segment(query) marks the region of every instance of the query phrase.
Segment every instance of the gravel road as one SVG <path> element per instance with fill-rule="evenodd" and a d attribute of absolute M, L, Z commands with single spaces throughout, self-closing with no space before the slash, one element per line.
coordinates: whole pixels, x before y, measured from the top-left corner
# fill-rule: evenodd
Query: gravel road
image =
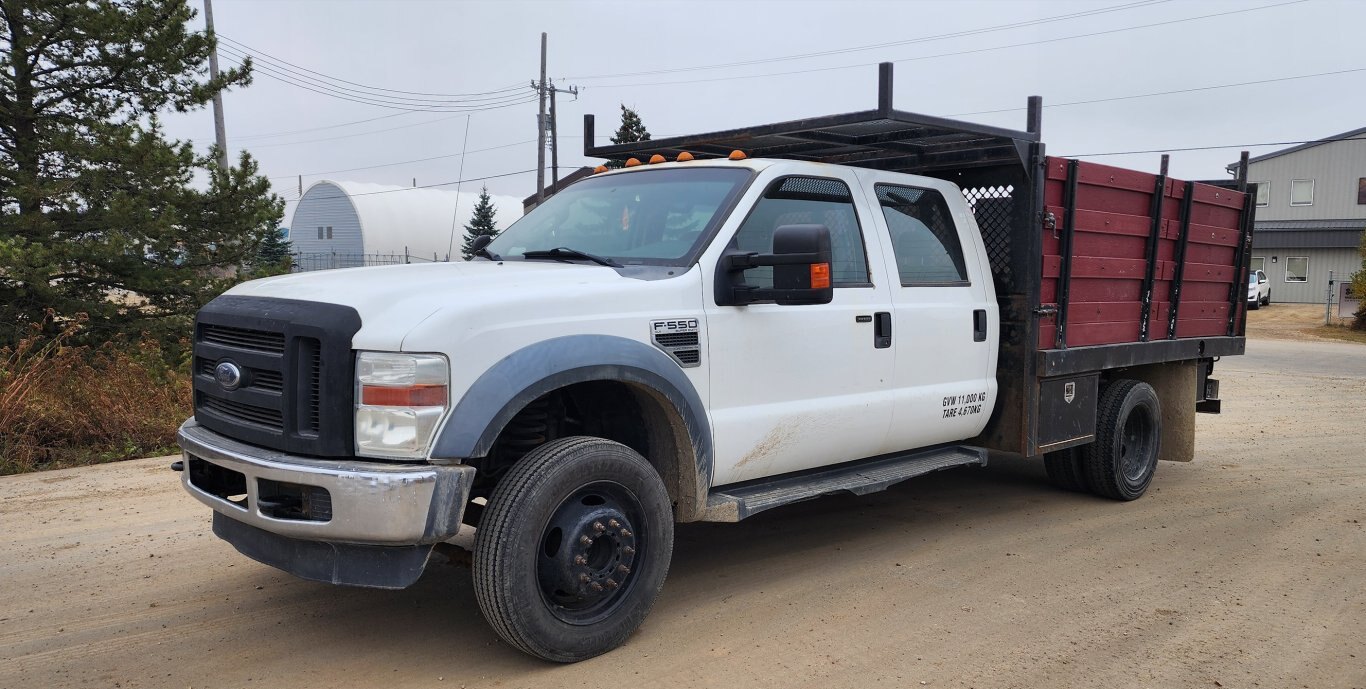
<path fill-rule="evenodd" d="M 249 561 L 209 533 L 209 512 L 182 492 L 167 458 L 0 478 L 0 688 L 75 687 L 736 687 L 1366 687 L 1366 347 L 1351 344 L 1253 340 L 1248 355 L 1220 363 L 1225 414 L 1200 417 L 1196 462 L 1161 465 L 1150 493 L 1137 503 L 1120 504 L 1051 489 L 1036 464 L 1002 459 L 985 469 L 962 469 L 922 478 L 872 496 L 828 498 L 767 512 L 740 524 L 680 526 L 673 569 L 651 617 L 623 649 L 577 665 L 553 666 L 530 659 L 500 643 L 478 615 L 467 566 L 434 563 L 416 587 L 396 592 L 344 589 L 306 582 Z"/>

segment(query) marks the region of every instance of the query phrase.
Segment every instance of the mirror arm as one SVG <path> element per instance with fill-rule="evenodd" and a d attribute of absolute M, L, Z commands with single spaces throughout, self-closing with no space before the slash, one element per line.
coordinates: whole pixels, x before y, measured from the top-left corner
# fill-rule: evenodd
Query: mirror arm
<path fill-rule="evenodd" d="M 761 254 L 753 252 L 739 254 L 732 254 L 726 257 L 728 271 L 736 271 L 759 267 L 821 263 L 822 259 L 819 253 Z"/>

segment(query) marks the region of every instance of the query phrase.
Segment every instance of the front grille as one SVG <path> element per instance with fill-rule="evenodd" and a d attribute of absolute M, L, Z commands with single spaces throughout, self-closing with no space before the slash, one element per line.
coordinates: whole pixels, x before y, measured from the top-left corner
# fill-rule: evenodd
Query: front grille
<path fill-rule="evenodd" d="M 359 315 L 350 307 L 312 302 L 231 295 L 220 297 L 201 310 L 197 318 L 194 367 L 195 417 L 205 427 L 244 442 L 295 454 L 325 457 L 350 457 L 353 453 L 354 398 L 352 337 L 360 328 Z M 222 364 L 230 364 L 242 373 L 240 383 L 228 389 L 213 374 Z"/>
<path fill-rule="evenodd" d="M 225 417 L 244 423 L 254 424 L 275 431 L 283 431 L 283 413 L 277 409 L 269 409 L 224 399 L 216 398 L 200 394 L 198 401 L 197 408 L 203 408 Z"/>
<path fill-rule="evenodd" d="M 285 339 L 283 333 L 269 332 L 251 329 L 219 325 L 203 324 L 200 328 L 200 339 L 205 342 L 254 351 L 274 353 L 283 353 L 285 345 Z"/>

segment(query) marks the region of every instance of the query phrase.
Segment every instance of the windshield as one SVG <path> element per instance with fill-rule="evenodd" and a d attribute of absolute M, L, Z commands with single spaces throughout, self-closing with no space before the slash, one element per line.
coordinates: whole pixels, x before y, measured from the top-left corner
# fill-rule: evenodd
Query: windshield
<path fill-rule="evenodd" d="M 503 258 L 521 258 L 525 252 L 546 251 L 562 247 L 614 260 L 622 264 L 680 264 L 691 254 L 714 223 L 720 221 L 719 213 L 741 192 L 752 172 L 741 168 L 698 167 L 652 170 L 587 178 L 559 192 L 506 229 L 488 247 L 489 251 Z"/>

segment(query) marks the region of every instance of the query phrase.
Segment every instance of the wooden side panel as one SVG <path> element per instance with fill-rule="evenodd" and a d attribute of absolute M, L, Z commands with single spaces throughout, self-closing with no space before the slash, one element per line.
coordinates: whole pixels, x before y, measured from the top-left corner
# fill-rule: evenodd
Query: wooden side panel
<path fill-rule="evenodd" d="M 1138 342 L 1142 340 L 1144 287 L 1151 267 L 1151 296 L 1148 310 L 1148 340 L 1167 339 L 1170 313 L 1176 308 L 1176 338 L 1223 335 L 1228 324 L 1230 286 L 1238 272 L 1234 263 L 1245 194 L 1208 185 L 1194 184 L 1188 218 L 1183 218 L 1187 183 L 1167 178 L 1159 191 L 1157 175 L 1087 162 L 1078 162 L 1072 219 L 1071 256 L 1065 257 L 1069 159 L 1048 158 L 1044 209 L 1053 222 L 1043 224 L 1041 305 L 1061 309 L 1066 292 L 1065 347 Z M 1042 318 L 1038 346 L 1042 350 L 1055 348 L 1059 314 Z M 1150 251 L 1155 197 L 1161 195 L 1156 244 Z M 1181 283 L 1180 302 L 1173 307 L 1173 290 L 1178 279 Z M 1062 281 L 1070 257 L 1070 280 L 1064 287 Z M 1184 265 L 1180 261 L 1183 225 L 1185 229 Z"/>

